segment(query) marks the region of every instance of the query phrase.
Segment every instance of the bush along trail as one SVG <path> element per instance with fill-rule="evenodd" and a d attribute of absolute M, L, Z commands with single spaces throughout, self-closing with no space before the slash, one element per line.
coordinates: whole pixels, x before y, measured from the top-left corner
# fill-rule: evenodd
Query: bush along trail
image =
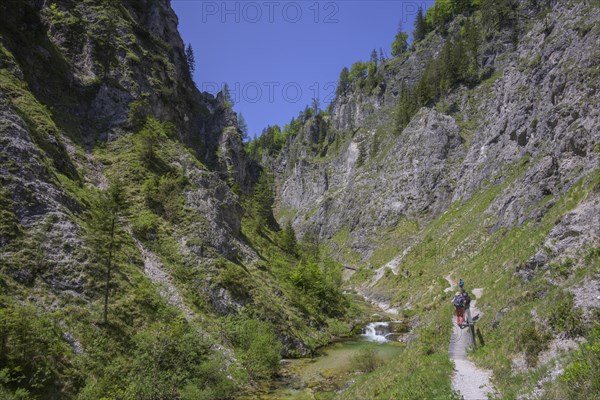
<path fill-rule="evenodd" d="M 466 400 L 473 400 L 488 399 L 490 395 L 497 394 L 491 382 L 493 372 L 479 368 L 471 361 L 467 358 L 467 349 L 475 344 L 475 340 L 472 335 L 473 330 L 467 326 L 459 327 L 454 316 L 452 318 L 453 328 L 448 351 L 450 359 L 455 363 L 455 370 L 452 380 L 452 387 L 457 392 Z M 481 313 L 475 306 L 476 301 L 472 300 L 470 305 L 471 315 L 475 318 L 480 317 Z M 476 288 L 471 292 L 478 298 L 483 294 L 483 288 Z M 451 281 L 451 289 L 455 286 Z M 468 323 L 473 324 L 472 320 Z"/>

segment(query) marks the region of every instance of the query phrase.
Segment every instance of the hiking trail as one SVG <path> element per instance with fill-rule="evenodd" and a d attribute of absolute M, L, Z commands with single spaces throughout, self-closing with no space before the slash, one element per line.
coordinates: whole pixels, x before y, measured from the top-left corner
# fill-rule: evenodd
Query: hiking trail
<path fill-rule="evenodd" d="M 472 345 L 472 340 L 469 328 L 460 329 L 456 322 L 456 317 L 452 315 L 453 333 L 450 339 L 449 350 L 449 356 L 455 365 L 455 372 L 452 378 L 452 383 L 453 389 L 459 393 L 466 400 L 485 400 L 497 394 L 496 390 L 491 383 L 492 372 L 478 367 L 471 361 L 467 357 L 467 348 Z M 475 298 L 480 298 L 483 293 L 483 288 L 476 288 L 471 291 L 473 298 L 470 309 L 472 317 L 479 315 L 481 316 L 481 312 L 476 307 L 476 302 Z M 452 290 L 456 287 L 455 283 L 451 281 L 450 277 L 446 277 Z"/>

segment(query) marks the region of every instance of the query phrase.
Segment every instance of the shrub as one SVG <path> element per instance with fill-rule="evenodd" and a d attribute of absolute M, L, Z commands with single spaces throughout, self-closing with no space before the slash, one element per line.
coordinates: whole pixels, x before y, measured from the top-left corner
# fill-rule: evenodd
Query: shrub
<path fill-rule="evenodd" d="M 47 316 L 39 314 L 34 308 L 10 303 L 10 301 L 0 298 L 0 387 L 5 386 L 0 391 L 14 391 L 13 398 L 18 399 L 30 393 L 32 397 L 43 396 L 47 398 L 63 398 L 68 397 L 69 393 L 77 379 L 76 371 L 71 369 L 70 358 L 72 354 L 71 350 L 67 343 L 63 340 L 61 331 Z"/>
<path fill-rule="evenodd" d="M 223 373 L 222 368 L 224 361 L 219 356 L 214 356 L 199 367 L 199 372 L 200 378 L 191 381 L 183 387 L 180 391 L 181 400 L 201 400 L 224 399 L 229 399 L 236 388 L 235 383 L 231 380 Z"/>
<path fill-rule="evenodd" d="M 133 217 L 132 226 L 133 232 L 137 237 L 142 238 L 149 240 L 153 239 L 156 235 L 158 231 L 159 225 L 159 221 L 158 217 L 154 214 L 150 212 L 146 211 L 142 211 L 141 213 L 136 215 Z"/>
<path fill-rule="evenodd" d="M 377 352 L 377 348 L 373 345 L 364 348 L 360 350 L 358 354 L 354 355 L 351 359 L 352 368 L 356 371 L 364 372 L 368 373 L 373 371 L 383 364 L 382 360 L 379 356 Z"/>
<path fill-rule="evenodd" d="M 359 61 L 354 63 L 351 67 L 349 74 L 349 78 L 351 82 L 353 82 L 366 76 L 369 64 L 364 62 Z"/>
<path fill-rule="evenodd" d="M 447 338 L 449 333 L 445 327 L 441 326 L 436 326 L 431 325 L 423 327 L 419 331 L 419 345 L 421 353 L 429 356 L 438 352 L 442 350 L 444 346 L 447 346 Z"/>
<path fill-rule="evenodd" d="M 143 188 L 147 203 L 152 209 L 161 214 L 168 220 L 173 222 L 177 220 L 180 212 L 184 205 L 184 200 L 180 193 L 187 184 L 187 179 L 183 176 L 172 173 L 168 173 L 160 177 L 153 177 L 149 179 L 144 183 Z"/>
<path fill-rule="evenodd" d="M 258 320 L 241 317 L 238 317 L 228 320 L 228 338 L 239 353 L 239 358 L 253 379 L 265 379 L 273 376 L 279 368 L 279 362 L 281 358 L 282 347 L 275 334 L 274 328 L 270 323 Z"/>
<path fill-rule="evenodd" d="M 137 130 L 143 128 L 146 122 L 147 118 L 151 112 L 149 103 L 147 99 L 141 99 L 139 100 L 132 101 L 129 105 L 128 121 L 131 125 L 133 129 Z"/>
<path fill-rule="evenodd" d="M 228 263 L 224 267 L 220 272 L 217 281 L 219 285 L 229 290 L 235 299 L 244 300 L 249 297 L 248 281 L 249 279 L 247 272 L 237 265 Z"/>
<path fill-rule="evenodd" d="M 600 325 L 596 325 L 588 341 L 580 345 L 579 350 L 574 354 L 572 363 L 565 368 L 565 372 L 559 379 L 562 391 L 561 398 L 578 399 L 587 399 L 596 398 L 600 392 L 600 379 L 598 379 L 598 372 L 600 369 Z"/>
<path fill-rule="evenodd" d="M 191 394 L 203 394 L 202 398 L 226 398 L 230 396 L 234 386 L 220 369 L 222 364 L 216 355 L 210 356 L 208 343 L 204 341 L 201 333 L 183 319 L 177 319 L 168 323 L 160 322 L 137 334 L 134 339 L 134 346 L 132 361 L 132 365 L 127 368 L 129 373 L 127 380 L 129 384 L 127 392 L 140 399 L 180 398 L 182 391 L 187 398 L 193 398 Z"/>
<path fill-rule="evenodd" d="M 429 8 L 426 13 L 426 21 L 429 26 L 439 27 L 446 23 L 451 19 L 453 15 L 452 2 L 449 0 L 436 0 L 434 6 Z"/>
<path fill-rule="evenodd" d="M 588 264 L 593 264 L 594 262 L 598 262 L 599 259 L 600 261 L 600 247 L 597 247 L 590 249 L 584 260 Z M 600 144 L 596 146 L 600 149 Z"/>
<path fill-rule="evenodd" d="M 30 392 L 22 388 L 18 389 L 13 392 L 0 386 L 0 398 L 4 400 L 30 400 L 31 396 Z M 0 385 L 6 383 L 4 380 L 5 376 L 3 374 L 5 370 L 0 370 Z"/>
<path fill-rule="evenodd" d="M 549 320 L 550 325 L 556 333 L 562 333 L 571 338 L 583 335 L 584 333 L 584 328 L 582 311 L 575 307 L 572 294 L 568 294 L 564 297 L 555 303 L 551 309 L 551 313 Z"/>
<path fill-rule="evenodd" d="M 19 235 L 21 228 L 18 220 L 13 210 L 14 205 L 10 196 L 10 191 L 6 188 L 0 188 L 0 247 L 7 243 Z"/>
<path fill-rule="evenodd" d="M 520 333 L 517 340 L 518 346 L 518 350 L 524 352 L 527 365 L 534 368 L 537 364 L 539 354 L 543 351 L 547 349 L 550 338 L 549 334 L 539 331 L 533 323 L 524 328 Z"/>
<path fill-rule="evenodd" d="M 303 262 L 293 271 L 290 277 L 293 284 L 301 291 L 308 296 L 303 299 L 297 299 L 298 302 L 305 303 L 299 305 L 314 307 L 327 316 L 338 316 L 343 313 L 344 305 L 343 297 L 339 289 L 341 276 L 335 270 L 338 266 L 332 266 L 327 270 L 322 269 L 318 264 L 311 262 Z"/>

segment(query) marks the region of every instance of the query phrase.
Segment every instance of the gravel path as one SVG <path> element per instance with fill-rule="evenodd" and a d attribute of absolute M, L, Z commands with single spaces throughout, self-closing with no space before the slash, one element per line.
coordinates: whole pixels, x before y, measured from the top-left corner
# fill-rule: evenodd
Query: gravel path
<path fill-rule="evenodd" d="M 443 291 L 446 293 L 453 292 L 456 288 L 456 284 L 451 278 L 451 274 L 449 274 L 449 275 L 445 277 L 450 286 Z"/>
<path fill-rule="evenodd" d="M 456 323 L 456 318 L 453 314 L 452 318 L 453 326 L 453 333 L 450 340 L 449 349 L 449 355 L 455 364 L 455 372 L 452 378 L 453 389 L 459 393 L 466 400 L 485 400 L 496 395 L 496 391 L 491 383 L 492 372 L 479 368 L 467 358 L 467 348 L 472 345 L 472 340 L 469 328 L 460 329 Z M 472 317 L 482 314 L 475 306 L 476 301 L 472 299 L 471 306 L 471 311 Z M 483 289 L 473 289 L 472 294 L 479 298 L 483 292 Z M 452 287 L 455 285 L 448 279 Z"/>

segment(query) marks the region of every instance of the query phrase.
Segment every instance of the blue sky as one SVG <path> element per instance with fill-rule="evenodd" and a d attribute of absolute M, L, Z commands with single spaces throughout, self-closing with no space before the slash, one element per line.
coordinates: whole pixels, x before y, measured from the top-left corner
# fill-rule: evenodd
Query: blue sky
<path fill-rule="evenodd" d="M 186 44 L 191 43 L 195 53 L 196 67 L 194 78 L 199 89 L 215 94 L 227 81 L 235 101 L 234 110 L 243 114 L 249 126 L 250 135 L 259 134 L 266 125 L 285 124 L 317 96 L 323 107 L 332 100 L 341 69 L 359 60 L 367 61 L 372 50 L 382 48 L 389 58 L 391 46 L 400 22 L 404 31 L 411 32 L 418 7 L 427 8 L 434 0 L 408 1 L 397 0 L 379 1 L 358 0 L 326 1 L 228 1 L 172 0 L 172 5 L 179 18 L 179 30 Z"/>

